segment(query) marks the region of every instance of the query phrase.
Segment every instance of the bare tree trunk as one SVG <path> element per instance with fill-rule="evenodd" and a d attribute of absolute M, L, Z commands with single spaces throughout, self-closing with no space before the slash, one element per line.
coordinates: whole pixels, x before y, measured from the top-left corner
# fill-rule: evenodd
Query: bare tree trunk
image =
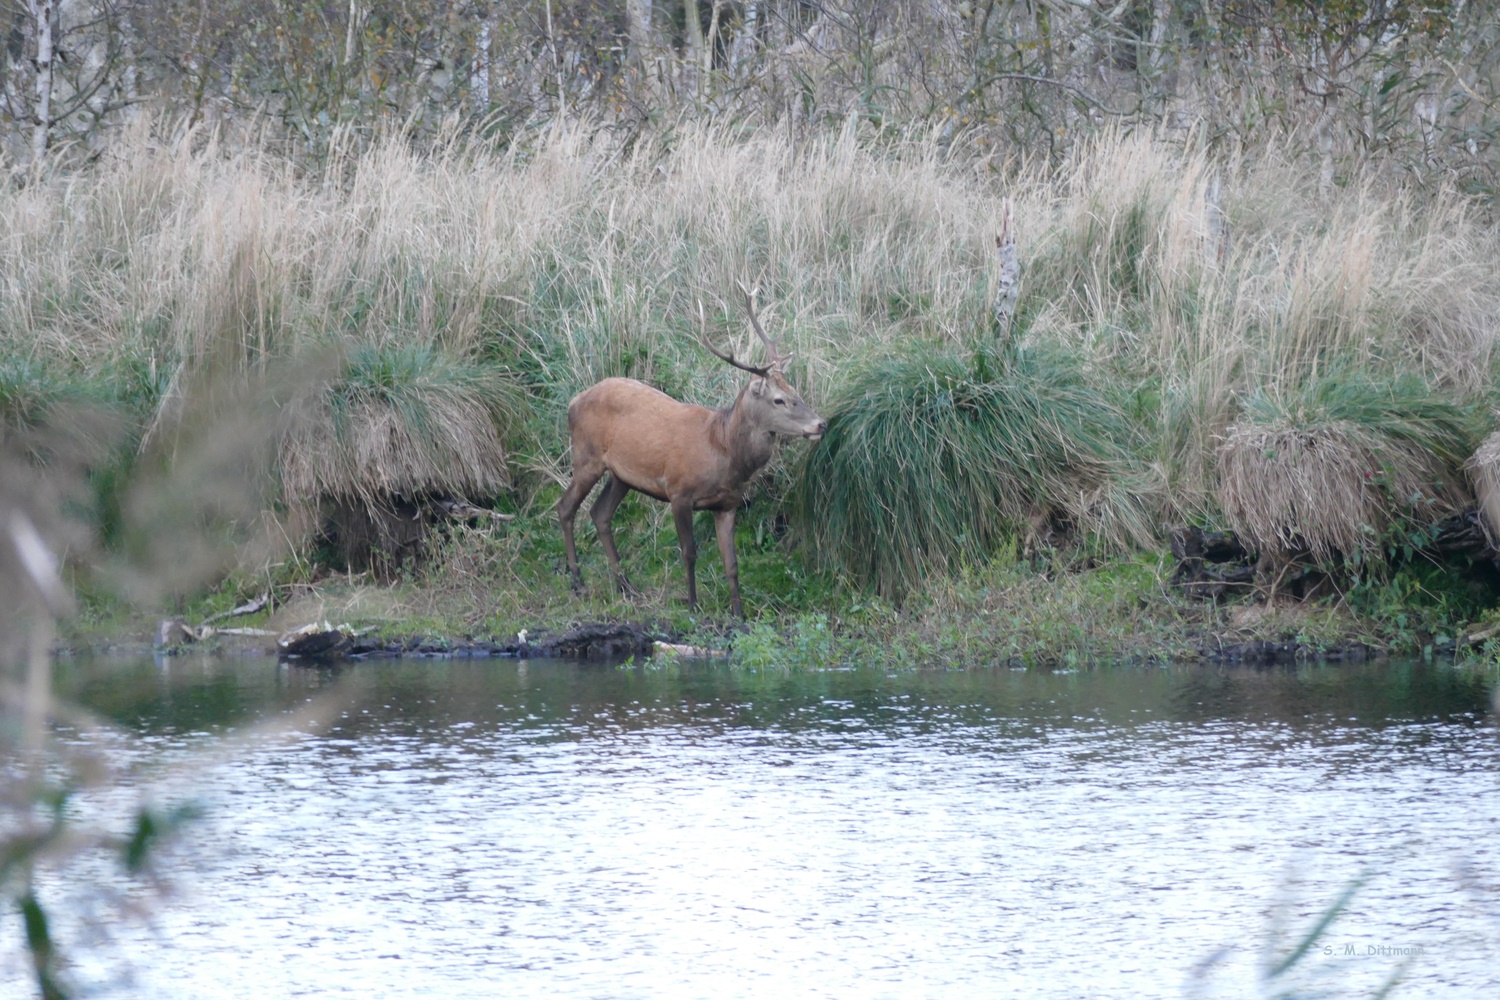
<path fill-rule="evenodd" d="M 1311 63 L 1312 79 L 1321 79 L 1320 111 L 1313 130 L 1317 145 L 1319 160 L 1319 192 L 1323 195 L 1329 195 L 1334 187 L 1335 173 L 1335 126 L 1339 95 L 1338 86 L 1339 69 L 1335 64 L 1333 55 L 1321 44 L 1314 44 Z"/>
<path fill-rule="evenodd" d="M 362 3 L 358 0 L 349 0 L 344 57 L 344 63 L 346 70 L 353 65 L 358 54 L 360 41 L 362 36 L 365 13 Z"/>
<path fill-rule="evenodd" d="M 1005 197 L 1002 202 L 1001 230 L 996 239 L 997 254 L 999 268 L 992 305 L 996 339 L 1003 343 L 1009 343 L 1011 324 L 1019 294 L 1019 279 L 1020 269 L 1017 251 L 1014 221 L 1014 205 L 1012 197 Z"/>
<path fill-rule="evenodd" d="M 1162 120 L 1170 124 L 1174 106 L 1167 52 L 1169 23 L 1172 17 L 1172 6 L 1169 0 L 1151 0 L 1151 23 L 1146 41 L 1144 58 L 1137 61 L 1137 72 L 1145 76 L 1144 99 L 1159 106 Z"/>
<path fill-rule="evenodd" d="M 731 79 L 739 80 L 741 76 L 741 70 L 751 59 L 756 47 L 756 37 L 760 28 L 760 4 L 754 0 L 747 0 L 744 6 L 743 20 L 729 47 L 728 58 L 728 71 Z"/>
<path fill-rule="evenodd" d="M 1413 107 L 1413 116 L 1422 142 L 1424 162 L 1430 165 L 1435 162 L 1439 135 L 1438 126 L 1439 114 L 1442 104 L 1442 99 L 1436 88 L 1429 84 L 1415 101 Z M 1414 75 L 1418 79 L 1429 79 L 1428 68 L 1425 58 Z"/>
<path fill-rule="evenodd" d="M 705 45 L 703 53 L 702 70 L 706 76 L 712 72 L 713 66 L 713 57 L 720 29 L 722 11 L 726 5 L 726 0 L 713 0 L 710 22 L 705 39 Z"/>
<path fill-rule="evenodd" d="M 703 67 L 705 63 L 705 43 L 702 24 L 700 20 L 697 0 L 683 0 L 685 44 L 687 50 L 685 62 L 687 77 L 684 82 L 688 91 L 696 98 L 702 98 Z"/>
<path fill-rule="evenodd" d="M 1206 31 L 1204 69 L 1206 77 L 1200 90 L 1200 98 L 1205 102 L 1207 111 L 1200 108 L 1198 118 L 1216 118 L 1221 104 L 1219 97 L 1227 86 L 1221 59 L 1222 39 L 1213 3 L 1203 7 L 1203 18 Z"/>
<path fill-rule="evenodd" d="M 1167 65 L 1166 45 L 1168 33 L 1168 27 L 1172 14 L 1172 6 L 1169 0 L 1151 0 L 1151 19 L 1145 63 L 1153 81 L 1158 80 L 1164 72 Z"/>
<path fill-rule="evenodd" d="M 556 109 L 559 115 L 565 115 L 566 109 L 564 85 L 563 68 L 554 25 L 552 0 L 546 0 L 546 28 L 550 57 L 553 69 L 556 75 Z"/>
<path fill-rule="evenodd" d="M 630 66 L 640 68 L 646 66 L 652 46 L 652 0 L 626 0 L 625 6 L 629 49 L 627 55 L 627 61 Z"/>
<path fill-rule="evenodd" d="M 137 59 L 137 50 L 138 36 L 131 10 L 127 6 L 121 10 L 120 30 L 122 37 L 122 50 L 121 91 L 125 105 L 124 116 L 128 122 L 136 117 L 139 100 L 140 74 Z"/>
<path fill-rule="evenodd" d="M 26 0 L 26 10 L 32 19 L 35 33 L 35 100 L 33 118 L 34 127 L 32 143 L 33 162 L 38 165 L 44 160 L 50 140 L 51 120 L 51 101 L 53 86 L 54 37 L 53 32 L 57 0 Z"/>
<path fill-rule="evenodd" d="M 491 101 L 491 51 L 493 27 L 489 12 L 485 11 L 481 16 L 476 44 L 473 75 L 471 84 L 475 103 L 481 111 L 488 111 Z"/>

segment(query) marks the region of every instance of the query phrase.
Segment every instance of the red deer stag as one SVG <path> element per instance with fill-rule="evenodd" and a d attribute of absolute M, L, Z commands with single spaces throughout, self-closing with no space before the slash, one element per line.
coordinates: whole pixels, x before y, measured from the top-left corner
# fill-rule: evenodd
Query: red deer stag
<path fill-rule="evenodd" d="M 828 425 L 784 378 L 781 370 L 788 359 L 759 325 L 752 293 L 744 292 L 750 322 L 769 352 L 770 362 L 762 368 L 746 364 L 702 341 L 713 354 L 752 376 L 729 407 L 720 410 L 680 402 L 637 380 L 616 377 L 605 379 L 574 397 L 567 413 L 574 475 L 557 506 L 574 590 L 582 586 L 573 530 L 577 508 L 602 476 L 610 474 L 590 513 L 617 584 L 623 593 L 635 592 L 621 567 L 610 521 L 625 495 L 633 489 L 670 505 L 686 570 L 688 606 L 696 607 L 694 511 L 713 511 L 716 534 L 730 588 L 732 613 L 743 618 L 733 526 L 746 485 L 770 460 L 779 436 L 819 440 Z"/>

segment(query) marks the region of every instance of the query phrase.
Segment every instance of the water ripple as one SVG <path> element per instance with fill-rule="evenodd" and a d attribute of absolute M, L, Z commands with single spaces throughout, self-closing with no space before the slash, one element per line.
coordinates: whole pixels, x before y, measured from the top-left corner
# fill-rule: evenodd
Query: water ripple
<path fill-rule="evenodd" d="M 1207 968 L 1198 996 L 1254 996 L 1261 967 L 1358 876 L 1369 879 L 1314 953 L 1294 970 L 1299 988 L 1368 996 L 1402 961 L 1368 949 L 1424 948 L 1405 974 L 1410 995 L 1487 996 L 1496 992 L 1499 742 L 1484 717 L 1485 692 L 1459 676 L 1411 665 L 1299 672 L 1083 671 L 1072 675 L 851 673 L 766 679 L 708 670 L 669 675 L 565 666 L 426 662 L 361 666 L 357 701 L 322 734 L 253 743 L 210 769 L 159 781 L 158 794 L 206 800 L 212 816 L 169 861 L 182 894 L 160 906 L 149 924 L 123 923 L 76 970 L 102 995 L 199 998 L 263 996 L 899 996 L 1180 997 L 1195 968 Z M 225 665 L 244 702 L 238 715 L 175 717 L 151 699 L 116 691 L 108 703 L 133 737 L 128 752 L 163 769 L 242 723 L 304 700 L 295 680 Z M 80 872 L 69 869 L 48 891 L 82 899 Z"/>

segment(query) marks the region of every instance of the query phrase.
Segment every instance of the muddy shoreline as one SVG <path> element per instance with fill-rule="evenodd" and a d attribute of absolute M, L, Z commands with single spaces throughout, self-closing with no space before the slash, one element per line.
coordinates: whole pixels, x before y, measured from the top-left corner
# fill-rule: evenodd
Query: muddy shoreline
<path fill-rule="evenodd" d="M 349 636 L 325 633 L 323 647 L 299 650 L 282 648 L 276 639 L 223 634 L 196 641 L 155 644 L 146 640 L 96 644 L 62 645 L 53 650 L 57 655 L 225 655 L 274 657 L 291 665 L 314 667 L 402 657 L 438 659 L 561 659 L 585 662 L 600 662 L 661 655 L 725 656 L 725 650 L 695 648 L 684 645 L 684 637 L 658 622 L 584 622 L 550 628 L 528 629 L 507 638 L 418 634 Z M 1355 640 L 1328 647 L 1298 642 L 1205 635 L 1186 645 L 1195 652 L 1184 655 L 1156 655 L 1134 652 L 1117 658 L 1126 662 L 1198 662 L 1230 665 L 1285 665 L 1307 662 L 1362 662 L 1385 657 L 1389 651 Z M 1022 658 L 1014 657 L 973 665 L 1019 667 L 1029 666 Z M 1433 652 L 1452 653 L 1452 643 Z M 1101 655 L 1099 662 L 1115 659 Z"/>

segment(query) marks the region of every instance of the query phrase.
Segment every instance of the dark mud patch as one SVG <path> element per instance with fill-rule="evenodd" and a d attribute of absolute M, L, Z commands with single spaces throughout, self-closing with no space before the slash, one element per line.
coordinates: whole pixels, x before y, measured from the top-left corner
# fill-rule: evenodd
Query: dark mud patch
<path fill-rule="evenodd" d="M 1258 665 L 1285 664 L 1316 661 L 1349 662 L 1361 662 L 1386 655 L 1386 651 L 1356 641 L 1329 647 L 1314 646 L 1292 640 L 1254 640 L 1239 642 L 1226 642 L 1216 639 L 1206 643 L 1199 649 L 1202 659 L 1216 663 Z"/>
<path fill-rule="evenodd" d="M 672 636 L 661 628 L 648 624 L 626 623 L 581 623 L 557 632 L 547 629 L 525 630 L 509 641 L 437 638 L 422 636 L 355 638 L 337 655 L 346 659 L 389 657 L 477 658 L 551 658 L 593 661 L 652 655 L 658 640 L 671 642 Z"/>
<path fill-rule="evenodd" d="M 546 628 L 526 629 L 509 639 L 436 637 L 426 635 L 340 636 L 336 642 L 321 642 L 306 648 L 279 651 L 279 658 L 288 663 L 316 665 L 368 659 L 406 657 L 443 659 L 528 658 L 563 659 L 582 661 L 615 661 L 654 654 L 657 641 L 672 641 L 671 632 L 657 625 L 646 623 L 595 622 L 575 624 L 556 631 Z M 166 652 L 188 652 L 193 646 L 177 646 Z"/>

